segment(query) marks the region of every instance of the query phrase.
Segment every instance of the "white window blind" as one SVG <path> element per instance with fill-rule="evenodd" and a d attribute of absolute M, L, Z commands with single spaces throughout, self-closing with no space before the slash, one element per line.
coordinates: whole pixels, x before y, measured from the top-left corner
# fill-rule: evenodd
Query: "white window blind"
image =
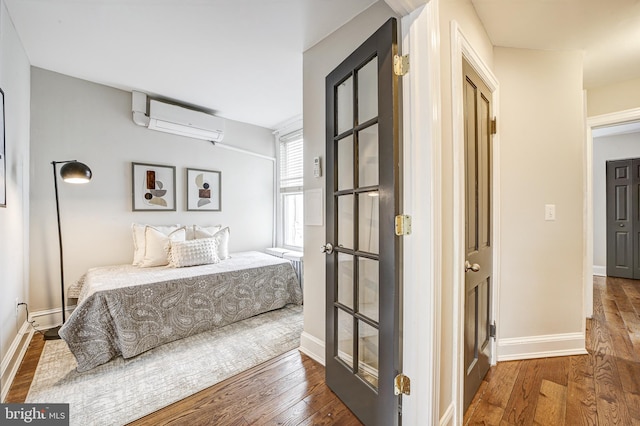
<path fill-rule="evenodd" d="M 298 191 L 302 189 L 303 183 L 303 145 L 302 132 L 300 131 L 280 137 L 280 184 L 281 192 Z"/>

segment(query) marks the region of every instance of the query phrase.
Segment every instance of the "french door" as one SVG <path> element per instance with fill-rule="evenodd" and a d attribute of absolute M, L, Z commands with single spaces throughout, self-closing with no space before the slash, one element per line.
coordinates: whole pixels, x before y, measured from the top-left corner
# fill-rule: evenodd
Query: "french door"
<path fill-rule="evenodd" d="M 399 188 L 398 96 L 398 78 L 393 71 L 393 60 L 397 50 L 397 21 L 390 19 L 326 77 L 327 240 L 326 253 L 326 383 L 364 424 L 390 426 L 399 424 L 400 398 L 394 394 L 394 379 L 400 370 L 399 240 L 395 233 L 394 221 L 400 207 Z"/>

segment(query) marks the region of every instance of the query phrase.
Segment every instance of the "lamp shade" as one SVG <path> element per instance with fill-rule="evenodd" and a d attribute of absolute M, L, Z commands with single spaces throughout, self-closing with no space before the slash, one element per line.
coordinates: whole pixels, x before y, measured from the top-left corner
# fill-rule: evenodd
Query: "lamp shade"
<path fill-rule="evenodd" d="M 90 168 L 86 164 L 76 161 L 72 161 L 64 164 L 60 169 L 60 175 L 65 182 L 74 183 L 86 183 L 90 181 L 92 177 L 92 173 Z"/>

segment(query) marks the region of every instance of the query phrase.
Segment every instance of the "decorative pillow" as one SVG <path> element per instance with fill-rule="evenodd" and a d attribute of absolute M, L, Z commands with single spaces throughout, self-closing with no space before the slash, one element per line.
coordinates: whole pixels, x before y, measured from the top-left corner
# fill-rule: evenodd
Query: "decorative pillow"
<path fill-rule="evenodd" d="M 132 232 L 134 248 L 133 260 L 132 264 L 135 266 L 139 266 L 143 262 L 145 255 L 145 228 L 150 225 L 134 223 L 132 225 Z M 177 225 L 157 226 L 152 226 L 157 230 L 167 235 L 181 227 L 178 224 Z"/>
<path fill-rule="evenodd" d="M 217 254 L 217 241 L 213 238 L 198 239 L 185 241 L 170 241 L 171 248 L 169 254 L 169 265 L 176 268 L 207 264 L 218 263 L 220 260 Z"/>
<path fill-rule="evenodd" d="M 229 258 L 229 251 L 228 247 L 230 230 L 227 226 L 214 234 L 213 238 L 216 240 L 218 245 L 217 249 L 217 253 L 220 260 L 224 260 Z"/>
<path fill-rule="evenodd" d="M 167 235 L 155 228 L 148 225 L 145 229 L 145 253 L 143 261 L 137 266 L 144 267 L 163 266 L 169 264 L 168 256 L 168 252 L 170 249 L 170 243 L 173 241 L 185 241 L 186 231 L 184 227 L 178 229 Z"/>
<path fill-rule="evenodd" d="M 199 225 L 195 225 L 187 227 L 187 240 L 191 240 L 201 238 L 207 238 L 211 237 L 218 231 L 223 227 L 220 225 L 203 227 Z"/>

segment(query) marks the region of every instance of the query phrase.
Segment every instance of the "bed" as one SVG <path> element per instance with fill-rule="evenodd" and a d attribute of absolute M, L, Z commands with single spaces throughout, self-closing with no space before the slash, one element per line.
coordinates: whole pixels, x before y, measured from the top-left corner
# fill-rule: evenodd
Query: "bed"
<path fill-rule="evenodd" d="M 291 304 L 302 304 L 302 291 L 290 261 L 258 252 L 231 253 L 229 258 L 218 263 L 181 268 L 164 267 L 142 268 L 131 265 L 110 266 L 90 269 L 79 281 L 75 291 L 78 298 L 77 307 L 60 330 L 60 335 L 66 342 L 78 362 L 77 371 L 83 372 L 105 363 L 117 356 L 130 358 L 163 344 L 238 321 Z"/>

